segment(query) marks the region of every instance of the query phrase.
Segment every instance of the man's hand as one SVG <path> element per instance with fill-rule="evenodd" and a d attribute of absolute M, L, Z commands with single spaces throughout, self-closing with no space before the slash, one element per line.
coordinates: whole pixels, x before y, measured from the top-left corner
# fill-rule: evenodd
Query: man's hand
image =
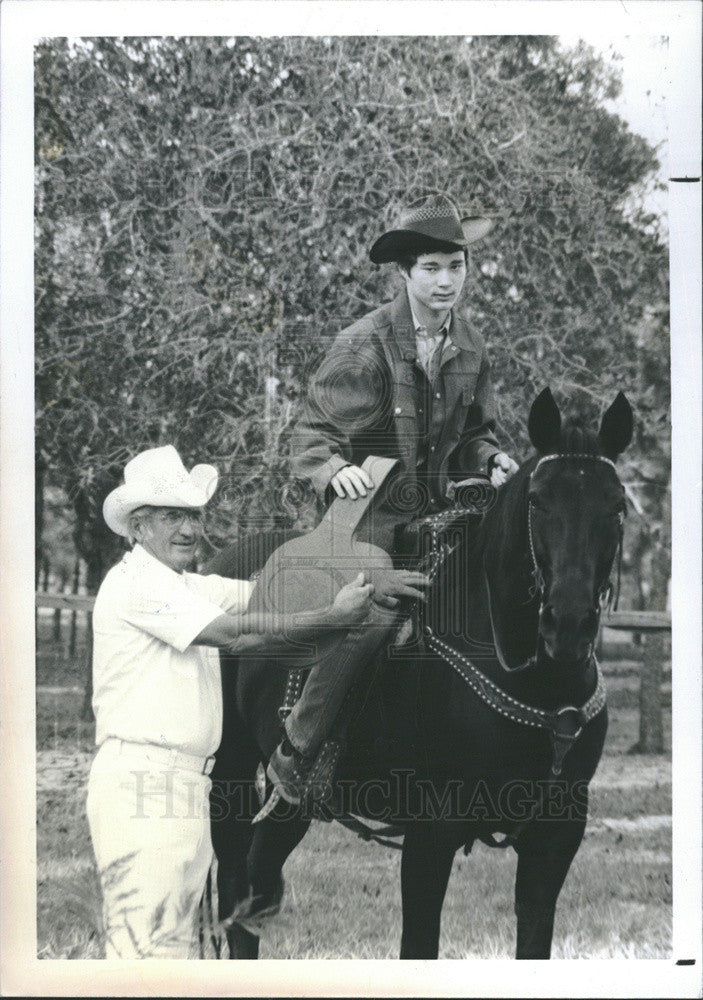
<path fill-rule="evenodd" d="M 336 596 L 332 607 L 334 616 L 339 619 L 339 623 L 353 625 L 363 620 L 367 615 L 370 609 L 375 589 L 373 584 L 367 582 L 366 574 L 362 572 L 350 583 L 341 588 Z"/>
<path fill-rule="evenodd" d="M 518 470 L 518 464 L 505 453 L 501 452 L 493 456 L 493 465 L 491 469 L 490 476 L 491 485 L 496 488 L 502 485 L 510 479 Z"/>
<path fill-rule="evenodd" d="M 342 498 L 346 497 L 353 500 L 367 495 L 367 491 L 373 488 L 374 484 L 371 478 L 365 470 L 357 466 L 351 465 L 343 468 L 331 478 L 330 484 L 334 489 L 338 497 Z"/>
<path fill-rule="evenodd" d="M 374 602 L 386 608 L 394 608 L 398 606 L 401 597 L 405 597 L 426 600 L 425 594 L 418 588 L 429 586 L 431 582 L 429 577 L 422 573 L 403 570 L 388 569 L 375 571 L 371 574 L 375 589 L 373 597 Z"/>

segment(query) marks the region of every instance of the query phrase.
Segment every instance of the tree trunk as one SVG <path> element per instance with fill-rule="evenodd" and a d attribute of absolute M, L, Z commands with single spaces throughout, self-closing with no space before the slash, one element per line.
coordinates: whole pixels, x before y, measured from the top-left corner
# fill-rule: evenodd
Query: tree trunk
<path fill-rule="evenodd" d="M 53 638 L 56 643 L 60 643 L 61 637 L 62 613 L 61 608 L 56 608 L 54 611 L 53 624 Z M 60 581 L 59 592 L 63 593 L 66 583 L 66 574 L 65 569 L 62 568 L 60 572 Z M 45 579 L 44 591 L 48 591 L 48 575 Z"/>
<path fill-rule="evenodd" d="M 87 594 L 95 595 L 109 566 L 116 561 L 120 547 L 119 539 L 106 526 L 101 516 L 102 503 L 109 487 L 105 487 L 93 498 L 81 488 L 75 489 L 74 506 L 76 517 L 74 540 L 76 550 L 85 563 L 86 567 L 85 583 Z M 93 690 L 92 675 L 92 662 L 93 640 L 92 615 L 89 613 L 83 666 L 84 686 L 84 696 L 82 710 L 82 719 L 93 720 L 92 701 Z M 117 477 L 108 477 L 111 487 Z"/>
<path fill-rule="evenodd" d="M 35 581 L 35 590 L 39 590 L 41 569 L 43 560 L 44 497 L 44 484 L 45 464 L 37 449 L 35 461 L 35 487 L 34 491 L 35 503 L 35 565 L 34 569 Z M 35 636 L 35 643 L 38 637 L 39 609 L 35 606 L 34 614 Z"/>
<path fill-rule="evenodd" d="M 35 589 L 39 589 L 40 570 L 42 566 L 44 514 L 44 486 L 45 464 L 42 458 L 38 453 L 35 463 Z"/>
<path fill-rule="evenodd" d="M 636 539 L 632 547 L 632 572 L 636 590 L 635 604 L 636 610 L 647 610 L 648 602 L 645 567 L 647 562 L 647 557 L 651 544 L 651 532 L 648 524 L 641 525 L 636 535 Z M 639 648 L 642 646 L 642 633 L 632 633 L 633 645 Z"/>

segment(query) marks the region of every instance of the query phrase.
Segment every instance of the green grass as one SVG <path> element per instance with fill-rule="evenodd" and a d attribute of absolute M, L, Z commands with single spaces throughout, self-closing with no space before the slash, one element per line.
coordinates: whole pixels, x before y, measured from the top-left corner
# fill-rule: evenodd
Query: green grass
<path fill-rule="evenodd" d="M 87 635 L 83 612 L 77 614 L 77 622 L 74 651 L 70 651 L 71 612 L 62 611 L 60 635 L 59 639 L 55 639 L 53 613 L 42 609 L 37 617 L 36 685 L 67 686 L 77 685 L 83 687 L 87 666 Z"/>
<path fill-rule="evenodd" d="M 261 958 L 396 958 L 398 952 L 401 911 L 398 854 L 354 841 L 339 827 L 326 828 L 315 824 L 302 847 L 291 856 L 284 870 L 291 888 L 279 924 L 262 941 Z M 616 831 L 596 829 L 588 833 L 570 872 L 558 905 L 553 954 L 555 958 L 612 957 L 668 957 L 671 944 L 670 829 L 622 835 Z M 468 857 L 456 855 L 443 913 L 440 958 L 511 958 L 514 950 L 513 886 L 516 862 L 514 852 L 497 852 L 478 844 Z"/>
<path fill-rule="evenodd" d="M 555 958 L 665 958 L 671 955 L 671 778 L 669 757 L 642 757 L 627 753 L 637 739 L 637 672 L 614 669 L 609 679 L 611 722 L 605 755 L 592 786 L 591 821 L 558 903 L 553 954 Z M 73 689 L 58 694 L 53 684 L 37 693 L 37 729 L 38 955 L 43 958 L 99 958 L 103 953 L 98 887 L 85 812 L 86 778 L 92 755 L 93 725 L 80 721 L 80 676 L 74 667 L 63 678 Z M 283 869 L 288 886 L 282 914 L 262 938 L 261 958 L 396 958 L 398 953 L 400 928 L 400 853 L 362 842 L 339 826 L 316 823 Z M 493 851 L 478 843 L 469 856 L 456 855 L 443 914 L 440 958 L 505 958 L 513 955 L 515 932 L 513 909 L 514 853 Z M 669 709 L 665 735 L 670 739 Z"/>

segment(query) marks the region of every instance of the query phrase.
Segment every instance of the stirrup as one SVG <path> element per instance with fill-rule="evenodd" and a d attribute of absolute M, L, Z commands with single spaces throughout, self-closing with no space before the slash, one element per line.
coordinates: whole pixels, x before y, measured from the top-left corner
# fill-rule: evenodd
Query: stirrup
<path fill-rule="evenodd" d="M 273 812 L 280 801 L 285 801 L 280 794 L 277 788 L 274 787 L 272 790 L 268 800 L 263 804 L 261 808 L 253 818 L 251 822 L 253 825 L 262 821 Z"/>
<path fill-rule="evenodd" d="M 302 776 L 300 783 L 291 783 L 300 793 L 295 802 L 291 795 L 285 795 L 284 782 L 269 763 L 266 773 L 273 786 L 270 796 L 253 819 L 252 823 L 261 822 L 269 816 L 281 802 L 287 807 L 300 808 L 306 818 L 315 818 L 329 823 L 334 817 L 335 811 L 333 786 L 338 760 L 344 745 L 341 740 L 327 739 L 323 743 L 311 767 L 309 774 Z"/>

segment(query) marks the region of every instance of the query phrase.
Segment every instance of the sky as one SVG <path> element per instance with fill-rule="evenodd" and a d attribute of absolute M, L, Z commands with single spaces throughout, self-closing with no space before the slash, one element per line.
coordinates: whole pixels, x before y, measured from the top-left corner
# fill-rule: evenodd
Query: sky
<path fill-rule="evenodd" d="M 615 63 L 621 70 L 623 87 L 621 95 L 614 101 L 607 102 L 606 106 L 625 120 L 633 130 L 646 138 L 657 150 L 660 161 L 659 179 L 666 183 L 669 176 L 667 103 L 668 69 L 668 40 L 660 35 L 638 35 L 607 37 L 601 32 L 582 31 L 574 35 L 560 34 L 561 42 L 570 47 L 582 39 L 600 53 L 606 61 Z M 647 208 L 661 216 L 666 217 L 667 191 L 649 191 L 646 200 Z"/>

